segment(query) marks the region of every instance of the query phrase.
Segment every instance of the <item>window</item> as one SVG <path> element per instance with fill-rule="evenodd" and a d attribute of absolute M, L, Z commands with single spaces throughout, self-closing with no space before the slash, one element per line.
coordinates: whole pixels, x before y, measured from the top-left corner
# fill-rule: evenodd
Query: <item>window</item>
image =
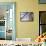
<path fill-rule="evenodd" d="M 40 31 L 39 29 L 39 35 L 45 32 L 46 32 L 46 11 L 40 11 L 39 14 L 39 27 Z"/>
<path fill-rule="evenodd" d="M 46 0 L 39 0 L 39 3 L 42 4 L 46 4 Z"/>

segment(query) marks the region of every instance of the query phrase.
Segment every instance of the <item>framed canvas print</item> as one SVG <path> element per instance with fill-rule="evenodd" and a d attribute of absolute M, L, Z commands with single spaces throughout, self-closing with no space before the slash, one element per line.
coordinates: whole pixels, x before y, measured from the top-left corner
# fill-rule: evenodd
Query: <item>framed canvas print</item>
<path fill-rule="evenodd" d="M 20 15 L 20 21 L 23 22 L 30 22 L 34 20 L 34 16 L 33 12 L 21 12 Z"/>
<path fill-rule="evenodd" d="M 16 7 L 15 3 L 16 2 L 0 2 L 0 40 L 15 40 L 15 5 Z"/>
<path fill-rule="evenodd" d="M 39 3 L 42 4 L 46 4 L 46 0 L 39 0 Z"/>

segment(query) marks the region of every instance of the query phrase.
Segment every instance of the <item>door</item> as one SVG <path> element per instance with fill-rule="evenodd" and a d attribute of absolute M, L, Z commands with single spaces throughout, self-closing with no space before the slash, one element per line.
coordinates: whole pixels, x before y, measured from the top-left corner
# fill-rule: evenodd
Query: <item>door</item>
<path fill-rule="evenodd" d="M 46 11 L 40 11 L 39 14 L 39 34 L 42 34 L 46 32 Z"/>
<path fill-rule="evenodd" d="M 5 31 L 3 33 L 0 33 L 0 36 L 2 36 L 1 38 L 3 37 L 5 40 L 15 40 L 15 3 L 14 2 L 9 2 L 9 3 L 7 2 L 0 3 L 0 23 L 2 20 L 6 22 L 4 24 L 6 24 L 4 25 L 5 28 L 2 28 Z M 2 25 L 0 24 L 0 25 Z M 2 39 L 2 40 L 4 40 Z M 1 27 L 0 27 L 1 28 Z M 5 30 L 4 29 L 5 29 Z M 2 31 L 1 31 L 2 32 Z M 1 39 L 0 40 L 1 40 Z"/>

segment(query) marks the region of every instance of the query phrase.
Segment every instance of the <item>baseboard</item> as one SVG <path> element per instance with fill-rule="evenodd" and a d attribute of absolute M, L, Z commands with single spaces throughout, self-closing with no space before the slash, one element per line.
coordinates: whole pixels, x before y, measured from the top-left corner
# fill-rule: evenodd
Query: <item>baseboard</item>
<path fill-rule="evenodd" d="M 16 38 L 16 41 L 21 42 L 21 41 L 24 42 L 31 42 L 33 40 L 30 38 Z"/>

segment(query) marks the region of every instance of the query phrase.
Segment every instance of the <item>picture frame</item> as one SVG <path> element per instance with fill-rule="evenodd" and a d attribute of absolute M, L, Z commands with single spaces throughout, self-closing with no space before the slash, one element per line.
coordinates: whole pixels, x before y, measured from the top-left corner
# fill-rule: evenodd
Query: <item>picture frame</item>
<path fill-rule="evenodd" d="M 32 12 L 20 12 L 20 21 L 23 22 L 30 22 L 34 20 L 34 13 Z"/>
<path fill-rule="evenodd" d="M 46 4 L 46 0 L 39 0 L 39 4 Z"/>

